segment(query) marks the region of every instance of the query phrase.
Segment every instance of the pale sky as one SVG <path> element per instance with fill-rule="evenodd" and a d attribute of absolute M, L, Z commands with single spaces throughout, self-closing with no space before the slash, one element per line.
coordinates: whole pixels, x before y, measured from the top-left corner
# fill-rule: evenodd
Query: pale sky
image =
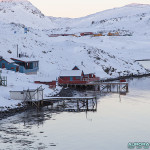
<path fill-rule="evenodd" d="M 108 9 L 112 8 L 119 7 L 129 4 L 133 3 L 150 4 L 150 0 L 28 0 L 33 4 L 39 9 L 46 15 L 48 16 L 59 17 L 68 17 L 73 18 L 82 17 L 88 15 Z"/>

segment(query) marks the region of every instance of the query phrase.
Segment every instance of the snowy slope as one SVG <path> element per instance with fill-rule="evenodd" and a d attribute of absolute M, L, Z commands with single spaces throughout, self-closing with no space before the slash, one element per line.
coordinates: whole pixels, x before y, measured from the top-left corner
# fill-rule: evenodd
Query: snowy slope
<path fill-rule="evenodd" d="M 71 29 L 69 32 L 73 33 L 86 31 L 91 32 L 100 32 L 104 30 L 110 31 L 115 30 L 128 30 L 134 33 L 139 35 L 140 34 L 144 35 L 145 34 L 149 34 L 150 32 L 149 23 L 150 25 L 150 19 L 149 21 L 150 15 L 150 5 L 136 4 L 131 4 L 120 8 L 116 8 L 99 12 L 95 14 L 90 15 L 85 17 L 73 19 L 64 19 L 67 21 L 63 22 L 63 19 L 60 18 L 56 19 L 56 21 L 59 25 L 61 21 L 62 22 L 61 25 L 66 27 L 70 27 Z M 143 27 L 144 25 L 144 29 Z"/>
<path fill-rule="evenodd" d="M 35 7 L 28 1 L 26 0 L 2 0 L 4 1 L 0 1 L 0 21 L 4 23 L 16 23 L 25 25 L 27 27 L 32 27 L 38 29 L 48 29 L 53 28 L 57 25 L 54 25 L 49 18 L 45 16 Z"/>

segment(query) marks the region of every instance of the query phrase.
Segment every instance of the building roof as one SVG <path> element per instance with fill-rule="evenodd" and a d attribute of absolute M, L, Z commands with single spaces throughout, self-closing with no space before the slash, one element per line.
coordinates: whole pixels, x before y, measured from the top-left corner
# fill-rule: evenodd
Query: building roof
<path fill-rule="evenodd" d="M 37 62 L 39 61 L 34 59 L 28 58 L 10 58 L 15 61 L 16 60 L 17 61 L 30 63 L 28 62 Z"/>
<path fill-rule="evenodd" d="M 80 70 L 78 66 L 74 66 L 72 70 Z"/>
<path fill-rule="evenodd" d="M 14 63 L 14 61 L 12 59 L 8 58 L 1 57 L 1 60 L 4 60 L 8 62 L 9 63 Z"/>
<path fill-rule="evenodd" d="M 64 77 L 68 76 L 66 77 L 73 76 L 81 76 L 82 72 L 82 70 L 68 70 L 70 71 L 65 70 L 63 71 L 61 71 L 60 76 L 66 76 Z"/>

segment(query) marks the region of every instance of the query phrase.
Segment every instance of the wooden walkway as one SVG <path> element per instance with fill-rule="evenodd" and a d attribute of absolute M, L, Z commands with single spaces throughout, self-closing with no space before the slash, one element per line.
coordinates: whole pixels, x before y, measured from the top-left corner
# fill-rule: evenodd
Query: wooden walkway
<path fill-rule="evenodd" d="M 52 110 L 63 111 L 74 112 L 78 112 L 93 111 L 93 112 L 97 111 L 97 101 L 96 97 L 51 97 L 47 99 L 45 99 L 44 98 L 43 103 L 48 102 L 52 103 L 50 109 Z"/>
<path fill-rule="evenodd" d="M 128 83 L 129 82 L 97 82 L 99 83 L 94 83 L 95 87 L 95 90 L 97 90 L 101 92 L 102 93 L 124 93 L 125 94 L 129 92 Z"/>
<path fill-rule="evenodd" d="M 32 106 L 34 106 L 38 109 L 39 107 L 46 106 L 51 110 L 62 111 L 77 112 L 94 111 L 92 112 L 97 111 L 97 101 L 96 97 L 51 97 L 38 101 L 26 101 L 26 103 Z M 50 109 L 49 107 L 50 106 Z"/>
<path fill-rule="evenodd" d="M 70 101 L 84 100 L 92 100 L 96 98 L 93 97 L 50 97 L 46 99 L 43 99 L 43 101 L 53 101 L 54 102 L 59 101 L 70 100 L 68 101 L 72 100 Z"/>
<path fill-rule="evenodd" d="M 73 88 L 77 88 L 78 86 L 79 90 L 81 87 L 81 90 L 84 86 L 85 89 L 89 87 L 93 87 L 91 88 L 95 91 L 100 91 L 100 93 L 111 93 L 109 92 L 116 93 L 127 93 L 129 90 L 128 86 L 128 82 L 106 82 L 99 81 L 95 82 L 92 82 L 84 84 L 70 84 L 65 86 L 72 88 L 73 86 Z"/>

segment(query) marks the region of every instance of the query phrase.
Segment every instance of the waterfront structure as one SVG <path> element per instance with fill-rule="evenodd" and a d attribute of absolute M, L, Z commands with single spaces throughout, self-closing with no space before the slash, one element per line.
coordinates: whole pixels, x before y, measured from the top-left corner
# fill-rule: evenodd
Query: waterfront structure
<path fill-rule="evenodd" d="M 80 69 L 76 66 L 71 70 L 65 70 L 61 71 L 60 75 L 58 79 L 58 83 L 59 85 L 78 84 L 86 84 L 93 81 L 98 81 L 101 79 L 98 77 L 96 77 L 94 73 L 85 74 L 83 71 L 84 70 L 78 70 Z"/>

